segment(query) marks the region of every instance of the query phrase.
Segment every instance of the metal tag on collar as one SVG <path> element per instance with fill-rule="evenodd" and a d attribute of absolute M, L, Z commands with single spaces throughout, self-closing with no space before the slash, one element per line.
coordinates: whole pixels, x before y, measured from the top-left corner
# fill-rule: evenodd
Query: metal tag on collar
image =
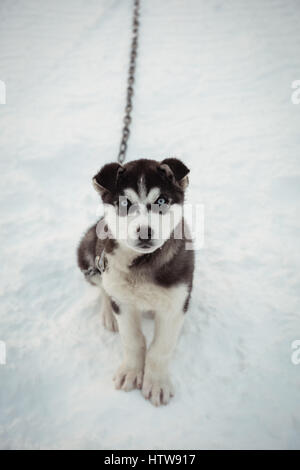
<path fill-rule="evenodd" d="M 96 256 L 95 261 L 95 263 L 97 267 L 101 274 L 105 271 L 106 266 L 105 265 L 105 256 L 104 249 L 101 254 L 101 256 Z"/>

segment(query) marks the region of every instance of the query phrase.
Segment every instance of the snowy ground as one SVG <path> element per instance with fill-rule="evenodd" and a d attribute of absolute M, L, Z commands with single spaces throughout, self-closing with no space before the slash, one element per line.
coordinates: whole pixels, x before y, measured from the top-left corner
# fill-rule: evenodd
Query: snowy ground
<path fill-rule="evenodd" d="M 124 104 L 131 16 L 131 0 L 0 0 L 0 77 L 7 85 L 7 103 L 0 106 L 1 150 L 1 297 L 0 338 L 7 346 L 6 365 L 0 365 L 0 448 L 53 448 L 158 449 L 177 448 L 300 448 L 300 366 L 291 362 L 291 342 L 300 338 L 300 211 L 300 105 L 291 104 L 292 82 L 300 79 L 299 58 L 300 34 L 299 22 L 300 0 L 143 0 L 134 118 L 128 158 L 179 156 L 191 167 L 190 201 L 205 203 L 205 246 L 197 255 L 197 268 L 192 302 L 172 366 L 177 393 L 170 406 L 156 409 L 143 399 L 139 390 L 127 394 L 113 389 L 112 376 L 122 357 L 119 337 L 103 330 L 100 320 L 98 291 L 85 283 L 76 265 L 75 249 L 82 232 L 98 218 L 99 201 L 91 186 L 91 178 L 103 163 L 115 160 L 119 142 Z M 146 321 L 148 337 L 152 326 Z"/>

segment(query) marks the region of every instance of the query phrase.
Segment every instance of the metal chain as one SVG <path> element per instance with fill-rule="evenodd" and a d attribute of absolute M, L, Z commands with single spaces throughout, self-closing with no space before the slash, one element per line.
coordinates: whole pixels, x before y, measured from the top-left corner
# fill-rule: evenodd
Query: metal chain
<path fill-rule="evenodd" d="M 136 60 L 138 44 L 139 22 L 139 16 L 140 0 L 134 0 L 133 18 L 132 27 L 132 37 L 129 68 L 128 75 L 127 100 L 125 110 L 125 115 L 123 120 L 124 126 L 122 132 L 122 137 L 118 157 L 118 162 L 122 164 L 125 159 L 127 148 L 127 144 L 130 133 L 131 113 L 133 105 L 132 106 L 133 86 L 135 79 Z"/>

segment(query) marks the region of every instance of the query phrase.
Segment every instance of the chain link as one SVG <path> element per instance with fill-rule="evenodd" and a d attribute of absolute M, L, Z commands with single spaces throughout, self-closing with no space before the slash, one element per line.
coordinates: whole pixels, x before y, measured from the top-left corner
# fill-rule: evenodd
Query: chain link
<path fill-rule="evenodd" d="M 127 98 L 125 110 L 125 115 L 123 120 L 124 126 L 122 132 L 122 137 L 118 157 L 118 162 L 122 164 L 125 159 L 127 148 L 127 144 L 130 133 L 131 115 L 133 105 L 132 104 L 132 97 L 134 92 L 133 87 L 135 79 L 136 61 L 138 44 L 139 22 L 139 18 L 140 0 L 134 0 L 133 2 L 134 6 L 133 10 L 132 37 L 129 67 L 127 85 L 128 83 L 127 92 Z"/>

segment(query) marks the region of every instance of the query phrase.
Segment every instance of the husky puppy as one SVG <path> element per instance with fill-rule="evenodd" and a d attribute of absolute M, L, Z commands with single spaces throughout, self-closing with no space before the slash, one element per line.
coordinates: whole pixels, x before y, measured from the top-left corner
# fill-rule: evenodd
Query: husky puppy
<path fill-rule="evenodd" d="M 156 406 L 168 403 L 174 392 L 169 376 L 168 366 L 180 332 L 189 303 L 192 288 L 194 265 L 194 254 L 183 216 L 184 193 L 188 183 L 188 168 L 177 158 L 168 158 L 160 162 L 148 159 L 141 159 L 121 165 L 117 163 L 106 164 L 93 179 L 94 186 L 102 198 L 104 205 L 104 217 L 87 231 L 78 248 L 78 263 L 87 280 L 94 285 L 99 285 L 102 292 L 101 312 L 104 326 L 110 330 L 120 332 L 124 355 L 123 362 L 114 376 L 115 388 L 127 391 L 137 388 L 142 389 L 143 396 Z M 153 339 L 148 351 L 141 327 L 141 312 L 150 311 L 154 313 L 155 330 Z"/>

